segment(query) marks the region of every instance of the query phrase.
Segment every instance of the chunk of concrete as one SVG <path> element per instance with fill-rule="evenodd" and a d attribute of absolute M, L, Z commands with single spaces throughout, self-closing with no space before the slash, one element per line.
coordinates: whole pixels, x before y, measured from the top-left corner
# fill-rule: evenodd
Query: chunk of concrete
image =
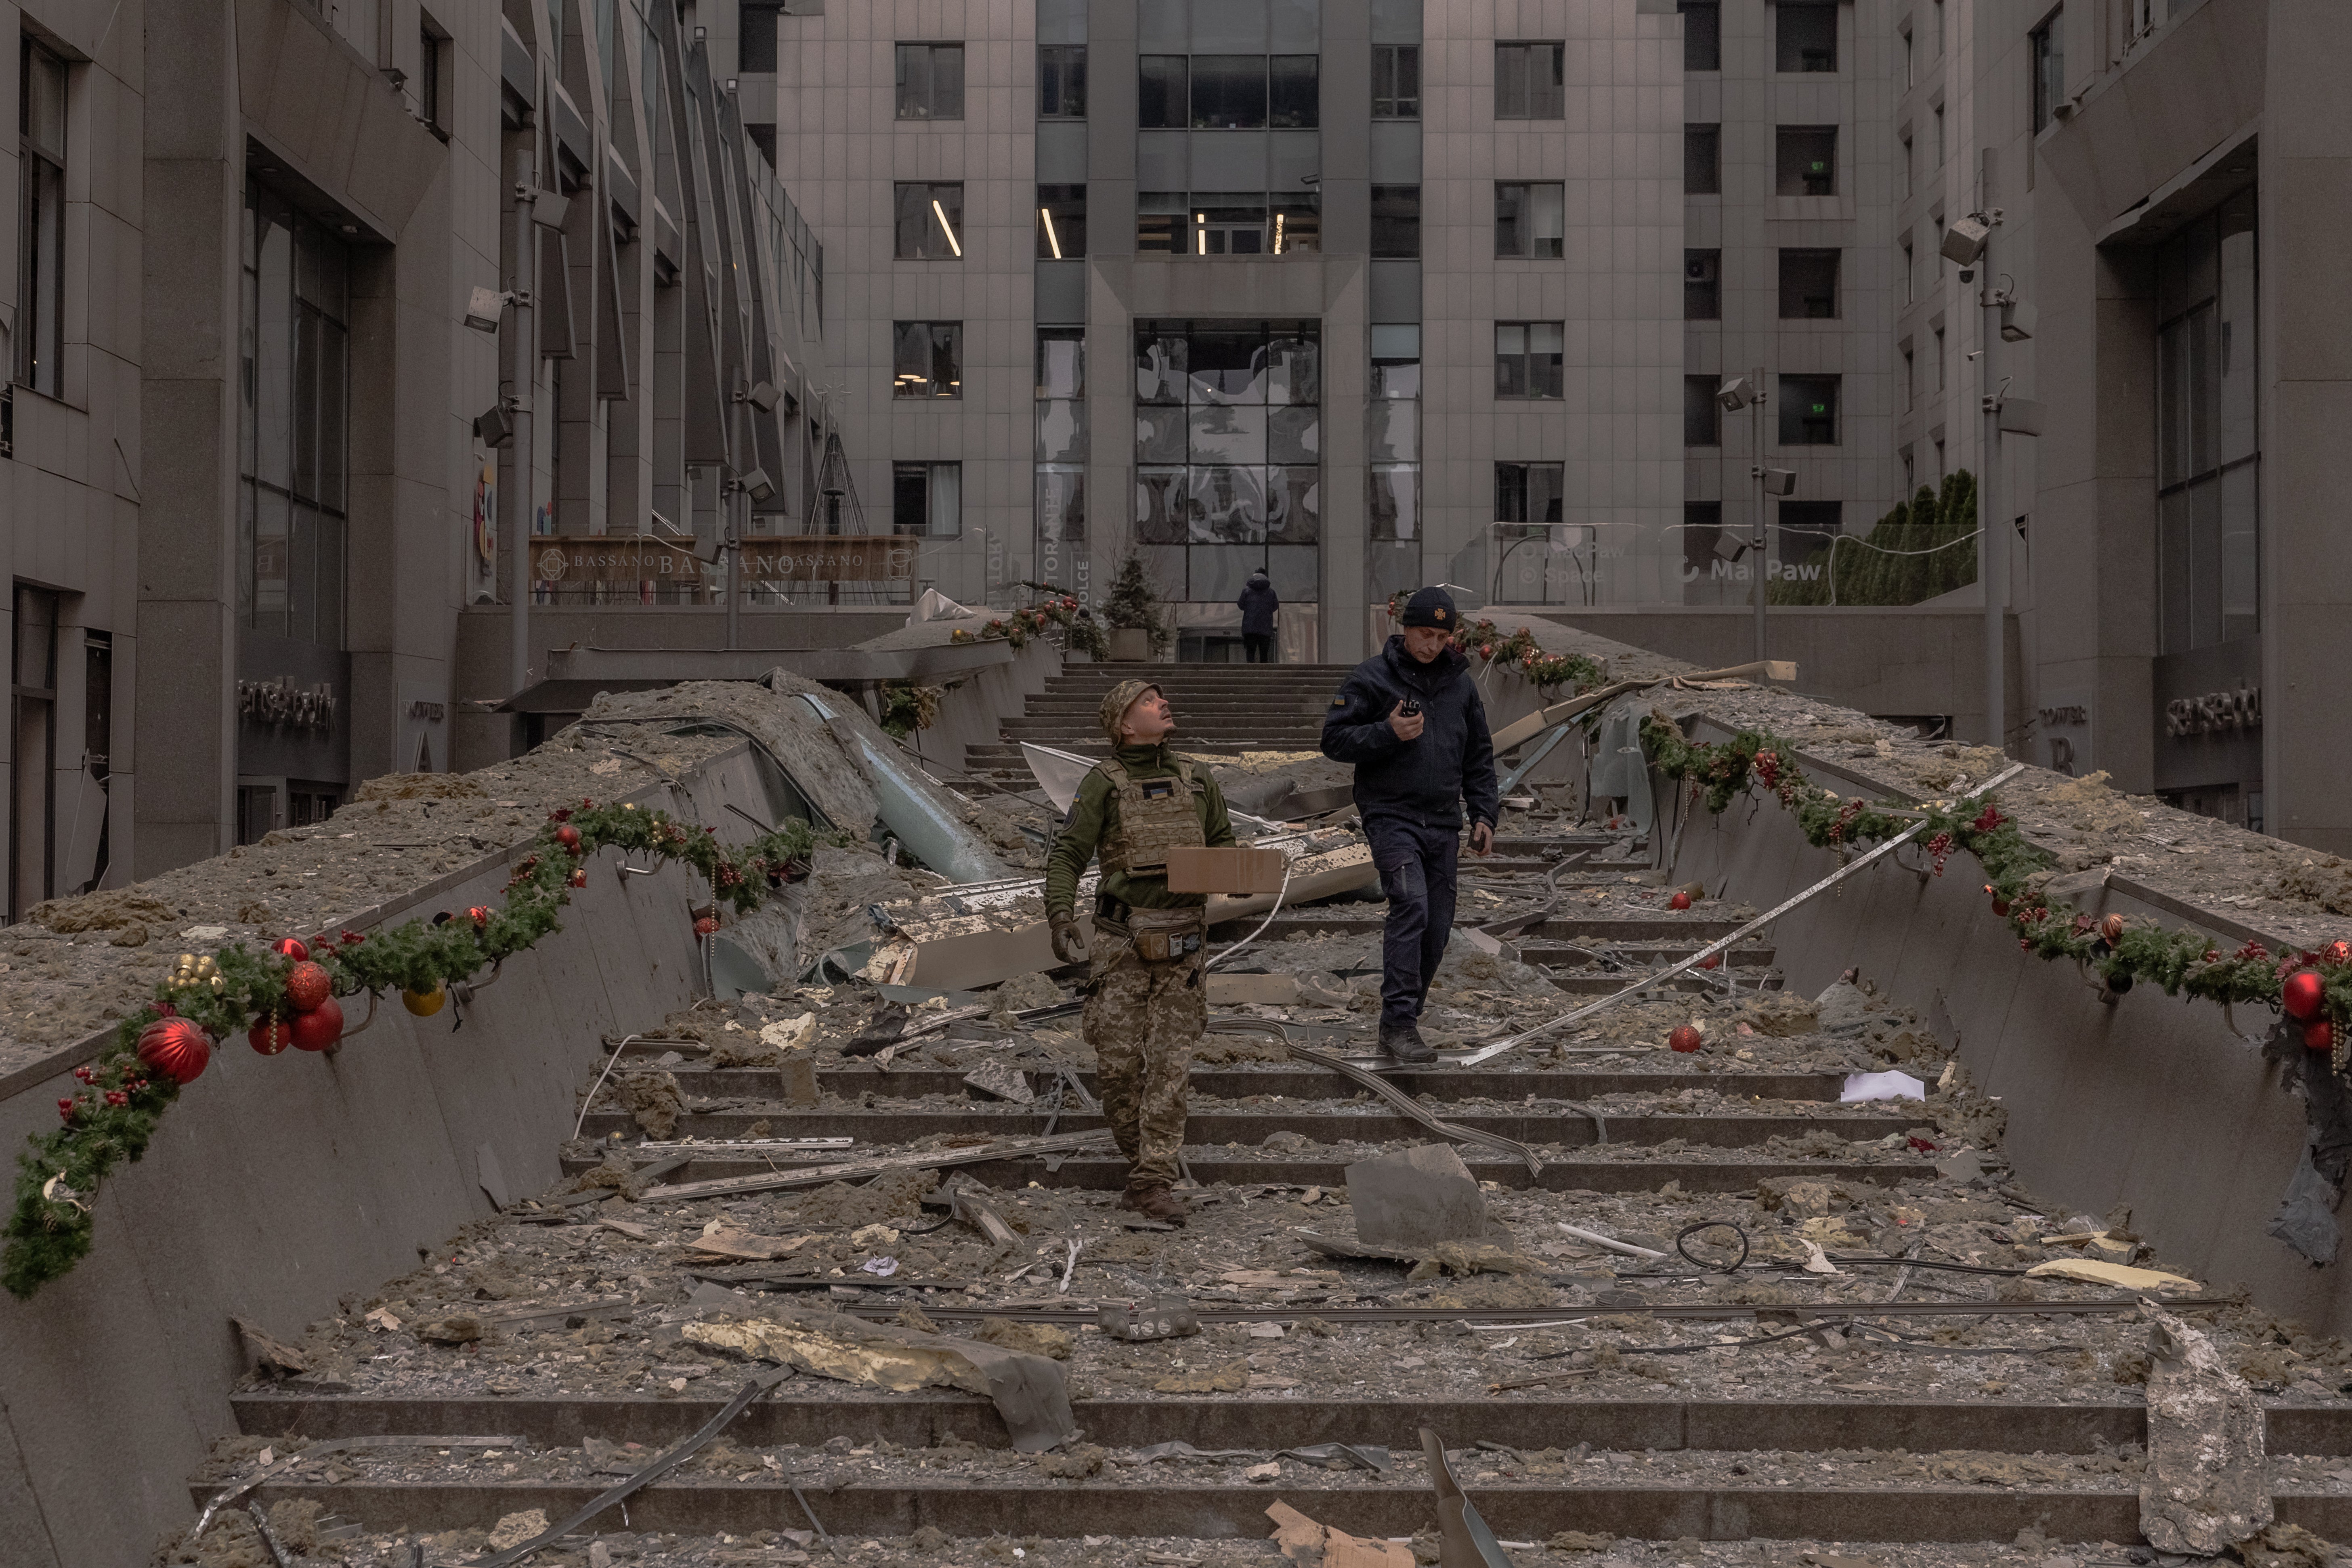
<path fill-rule="evenodd" d="M 1427 1144 L 1348 1166 L 1346 1175 L 1358 1238 L 1370 1245 L 1422 1249 L 1444 1241 L 1480 1240 L 1486 1233 L 1486 1213 L 1479 1185 L 1451 1145 Z"/>
<path fill-rule="evenodd" d="M 820 1092 L 814 1060 L 807 1053 L 787 1058 L 781 1068 L 782 1099 L 794 1109 L 812 1109 L 819 1103 Z"/>
<path fill-rule="evenodd" d="M 2139 1495 L 2142 1534 L 2160 1552 L 2211 1557 L 2259 1533 L 2274 1521 L 2273 1504 L 2266 1487 L 2263 1412 L 2247 1384 L 2230 1371 L 2206 1336 L 2144 1300 L 2140 1310 L 2150 1323 L 2151 1369 L 2147 1390 L 2148 1458 Z"/>

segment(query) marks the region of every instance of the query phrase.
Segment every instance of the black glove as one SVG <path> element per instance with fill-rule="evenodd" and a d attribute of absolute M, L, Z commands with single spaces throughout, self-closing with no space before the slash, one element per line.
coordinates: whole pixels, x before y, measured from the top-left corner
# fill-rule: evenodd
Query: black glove
<path fill-rule="evenodd" d="M 1087 956 L 1084 942 L 1074 916 L 1066 912 L 1049 916 L 1051 942 L 1057 960 L 1066 964 L 1084 961 Z"/>

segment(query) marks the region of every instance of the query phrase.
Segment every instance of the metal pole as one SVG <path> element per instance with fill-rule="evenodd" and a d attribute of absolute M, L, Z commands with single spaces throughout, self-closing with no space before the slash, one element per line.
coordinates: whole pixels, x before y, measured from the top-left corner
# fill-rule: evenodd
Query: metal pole
<path fill-rule="evenodd" d="M 1754 575 L 1753 612 L 1756 660 L 1762 661 L 1768 658 L 1766 582 L 1767 542 L 1763 412 L 1766 397 L 1763 367 L 1758 366 L 1750 373 L 1755 396 L 1750 405 L 1752 465 L 1755 490 L 1754 531 L 1750 542 Z"/>
<path fill-rule="evenodd" d="M 2006 752 L 2005 700 L 2005 605 L 2009 575 L 2006 527 L 2000 502 L 1999 385 L 1994 363 L 2001 325 L 1990 237 L 1979 262 L 1982 285 L 1981 395 L 1983 435 L 1977 506 L 1979 524 L 1979 575 L 1984 586 L 1984 677 L 1989 743 Z"/>
<path fill-rule="evenodd" d="M 726 648 L 731 652 L 740 647 L 740 620 L 742 592 L 740 513 L 749 506 L 748 492 L 737 485 L 727 492 L 724 518 L 724 555 L 727 564 L 724 586 L 726 596 L 725 630 Z"/>
<path fill-rule="evenodd" d="M 531 296 L 537 275 L 537 230 L 531 217 L 536 182 L 534 152 L 527 150 L 516 153 L 514 197 L 513 364 L 513 496 L 507 526 L 510 533 L 511 689 L 518 694 L 528 685 L 530 667 L 529 598 L 530 588 L 530 533 L 536 520 L 532 500 L 535 461 L 532 413 L 537 358 Z"/>

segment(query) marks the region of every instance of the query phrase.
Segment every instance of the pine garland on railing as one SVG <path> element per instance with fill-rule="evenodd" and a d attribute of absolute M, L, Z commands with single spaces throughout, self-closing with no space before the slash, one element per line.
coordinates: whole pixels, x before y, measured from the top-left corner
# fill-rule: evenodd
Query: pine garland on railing
<path fill-rule="evenodd" d="M 338 996 L 370 995 L 399 988 L 410 1011 L 426 1016 L 440 1010 L 446 991 L 560 929 L 559 910 L 586 880 L 585 860 L 605 847 L 686 863 L 710 886 L 711 903 L 751 913 L 769 890 L 804 876 L 813 848 L 832 840 L 799 819 L 730 851 L 709 828 L 690 827 L 662 812 L 583 802 L 555 812 L 513 869 L 501 907 L 480 906 L 367 935 L 345 929 L 337 942 L 283 939 L 263 952 L 236 943 L 203 958 L 185 954 L 146 1007 L 121 1020 L 97 1058 L 73 1074 L 83 1088 L 58 1102 L 61 1127 L 34 1138 L 24 1154 L 0 1266 L 0 1284 L 21 1299 L 70 1270 L 91 1249 L 96 1189 L 115 1166 L 143 1154 L 163 1113 L 204 1069 L 215 1045 L 241 1030 L 260 1054 L 331 1048 L 345 1033 Z M 697 920 L 697 932 L 706 937 L 719 928 L 715 912 Z"/>
<path fill-rule="evenodd" d="M 1066 595 L 1046 599 L 1034 608 L 1016 610 L 1004 616 L 991 617 L 978 632 L 958 626 L 950 635 L 952 643 L 968 643 L 988 640 L 1007 640 L 1017 650 L 1024 647 L 1030 637 L 1043 633 L 1050 626 L 1059 627 L 1064 633 L 1066 645 L 1099 659 L 1108 657 L 1108 637 L 1101 624 L 1082 609 L 1076 597 Z"/>
<path fill-rule="evenodd" d="M 2068 959 L 2098 973 L 2108 994 L 2122 994 L 2139 982 L 2221 1004 L 2250 1003 L 2276 1006 L 2300 1025 L 2307 1047 L 2330 1050 L 2339 1074 L 2352 1053 L 2352 942 L 2335 941 L 2322 950 L 2273 953 L 2257 942 L 2226 952 L 2204 933 L 2111 913 L 2098 919 L 2043 892 L 2036 876 L 2053 868 L 2053 858 L 2025 838 L 2014 819 L 1979 797 L 1928 804 L 1918 809 L 1875 805 L 1815 786 L 1796 765 L 1790 743 L 1753 730 L 1719 743 L 1690 741 L 1673 724 L 1653 714 L 1641 726 L 1644 748 L 1662 773 L 1701 788 L 1708 811 L 1718 814 L 1752 784 L 1773 795 L 1794 815 L 1809 843 L 1842 850 L 1896 835 L 1926 818 L 1922 841 L 1937 876 L 1955 850 L 1975 856 L 1989 880 L 1983 885 L 1993 914 L 2007 921 L 2023 950 L 2047 960 Z"/>

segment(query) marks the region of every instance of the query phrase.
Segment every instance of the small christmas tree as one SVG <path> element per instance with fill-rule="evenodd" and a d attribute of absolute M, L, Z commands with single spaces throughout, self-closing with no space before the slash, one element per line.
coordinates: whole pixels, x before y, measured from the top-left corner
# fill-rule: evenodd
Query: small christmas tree
<path fill-rule="evenodd" d="M 1162 601 L 1149 578 L 1139 555 L 1130 552 L 1124 559 L 1103 603 L 1104 618 L 1111 627 L 1144 629 L 1149 635 L 1154 654 L 1165 652 L 1172 637 L 1159 610 Z"/>

